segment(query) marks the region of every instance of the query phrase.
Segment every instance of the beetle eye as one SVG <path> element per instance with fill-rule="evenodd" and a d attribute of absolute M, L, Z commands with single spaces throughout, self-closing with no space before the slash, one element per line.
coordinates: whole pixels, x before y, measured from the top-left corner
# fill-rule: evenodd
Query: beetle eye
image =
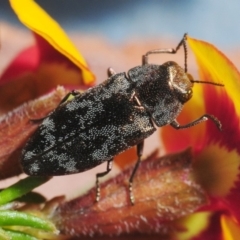
<path fill-rule="evenodd" d="M 184 103 L 191 99 L 193 91 L 192 93 L 192 89 L 188 89 L 190 90 L 187 90 L 187 92 L 178 94 L 178 97 L 181 102 Z"/>
<path fill-rule="evenodd" d="M 189 100 L 192 96 L 192 89 L 190 89 L 187 91 L 188 92 L 184 94 L 184 98 L 183 101 L 185 102 Z"/>
<path fill-rule="evenodd" d="M 188 98 L 190 99 L 192 97 L 192 93 L 193 93 L 192 89 L 189 89 L 188 92 Z"/>

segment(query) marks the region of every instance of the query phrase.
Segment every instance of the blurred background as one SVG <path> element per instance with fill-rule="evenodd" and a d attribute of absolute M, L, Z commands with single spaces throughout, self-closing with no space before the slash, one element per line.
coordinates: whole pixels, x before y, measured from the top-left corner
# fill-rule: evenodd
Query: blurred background
<path fill-rule="evenodd" d="M 78 0 L 60 1 L 54 0 L 50 1 L 46 0 L 37 0 L 37 2 L 69 32 L 73 31 L 101 35 L 113 42 L 118 43 L 131 38 L 153 38 L 157 37 L 174 38 L 180 39 L 183 33 L 187 32 L 192 36 L 212 42 L 219 47 L 230 48 L 239 46 L 240 42 L 240 27 L 239 22 L 240 2 L 237 0 L 226 1 L 212 0 L 194 0 L 196 1 L 183 0 L 179 1 L 175 0 L 155 0 L 149 1 L 141 0 L 135 1 L 123 0 L 119 1 L 105 0 L 101 1 L 95 0 Z M 9 6 L 8 1 L 0 1 L 0 19 L 21 26 Z"/>
<path fill-rule="evenodd" d="M 134 50 L 140 55 L 152 48 L 169 47 L 175 47 L 186 31 L 192 37 L 202 39 L 212 43 L 229 56 L 239 69 L 240 49 L 240 27 L 239 22 L 240 0 L 232 0 L 228 2 L 216 0 L 197 0 L 193 1 L 185 0 L 154 0 L 146 2 L 145 0 L 132 1 L 124 0 L 119 1 L 105 0 L 101 1 L 97 0 L 80 0 L 59 1 L 37 0 L 36 2 L 44 8 L 53 18 L 57 20 L 90 63 L 93 69 L 98 75 L 98 79 L 104 79 L 106 76 L 106 68 L 111 66 L 117 71 L 125 71 L 131 67 L 137 65 L 131 65 L 131 60 Z M 22 49 L 32 43 L 31 35 L 21 23 L 20 23 L 10 7 L 8 1 L 0 1 L 0 19 L 1 23 L 0 36 L 1 41 L 0 70 Z M 128 54 L 129 59 L 122 63 L 117 59 L 121 58 L 121 54 Z M 147 47 L 136 47 L 136 43 L 141 43 Z M 109 60 L 105 65 L 103 60 L 103 56 Z M 125 49 L 118 49 L 125 44 Z M 130 48 L 132 52 L 128 52 Z"/>
<path fill-rule="evenodd" d="M 142 0 L 135 1 L 123 0 L 119 1 L 109 0 L 70 0 L 66 1 L 48 0 L 37 0 L 36 2 L 50 14 L 64 29 L 89 63 L 92 70 L 96 75 L 98 83 L 106 79 L 106 71 L 108 67 L 113 67 L 116 72 L 126 71 L 130 68 L 141 64 L 141 55 L 151 49 L 167 47 L 176 47 L 178 43 L 186 32 L 192 37 L 204 40 L 210 42 L 223 51 L 240 70 L 240 26 L 239 22 L 240 4 L 239 0 L 224 1 L 214 0 L 154 0 L 150 1 Z M 0 72 L 2 72 L 12 59 L 23 49 L 33 44 L 34 40 L 30 31 L 25 28 L 18 20 L 11 8 L 8 1 L 0 1 L 0 42 L 1 46 L 0 55 Z M 67 177 L 61 178 L 54 178 L 48 186 L 50 190 L 48 196 L 52 197 L 58 194 L 62 194 L 64 186 L 71 192 L 71 197 L 78 195 L 79 191 L 83 191 L 95 182 L 95 173 L 103 171 L 105 165 L 94 169 L 92 175 L 88 172 L 78 175 L 70 176 L 71 185 L 66 181 Z M 183 61 L 182 53 L 175 56 L 153 56 L 151 61 L 162 63 L 168 58 L 178 61 Z M 197 77 L 197 69 L 194 61 L 190 56 L 188 61 L 190 72 Z M 148 151 L 144 152 L 146 154 L 156 147 L 155 140 L 151 139 L 148 142 Z M 55 179 L 64 179 L 64 182 L 57 184 Z M 85 181 L 78 180 L 80 177 Z M 5 180 L 5 184 L 10 183 Z"/>

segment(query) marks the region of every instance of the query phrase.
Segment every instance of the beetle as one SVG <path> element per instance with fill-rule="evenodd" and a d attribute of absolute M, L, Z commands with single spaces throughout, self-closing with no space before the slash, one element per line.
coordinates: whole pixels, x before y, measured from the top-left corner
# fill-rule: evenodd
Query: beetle
<path fill-rule="evenodd" d="M 138 158 L 129 180 L 129 194 L 131 203 L 134 204 L 134 197 L 132 193 L 132 184 L 143 153 L 144 140 L 156 131 L 156 127 L 161 127 L 169 124 L 176 129 L 188 128 L 205 121 L 210 120 L 221 130 L 221 122 L 213 115 L 205 114 L 199 118 L 185 125 L 180 125 L 176 119 L 186 102 L 190 100 L 192 96 L 193 83 L 198 81 L 193 80 L 187 72 L 187 50 L 186 39 L 186 33 L 176 48 L 152 50 L 143 55 L 143 65 L 132 68 L 126 73 L 116 73 L 111 67 L 108 71 L 109 78 L 99 85 L 89 89 L 83 93 L 72 91 L 63 99 L 55 110 L 45 117 L 38 128 L 28 141 L 23 149 L 21 159 L 21 166 L 26 174 L 34 176 L 53 176 L 71 174 L 82 172 L 92 168 L 106 161 L 107 165 L 106 171 L 96 174 L 96 202 L 100 199 L 99 179 L 111 171 L 114 156 L 136 145 Z M 161 65 L 148 64 L 148 55 L 163 53 L 175 54 L 182 45 L 184 49 L 185 68 L 183 68 L 173 61 L 169 61 Z M 74 95 L 73 100 L 67 100 L 70 94 Z M 201 81 L 203 83 L 220 84 Z"/>

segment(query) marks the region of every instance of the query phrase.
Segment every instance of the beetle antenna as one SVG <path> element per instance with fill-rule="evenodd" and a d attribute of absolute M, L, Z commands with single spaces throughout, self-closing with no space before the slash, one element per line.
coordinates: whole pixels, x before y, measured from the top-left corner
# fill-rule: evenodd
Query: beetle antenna
<path fill-rule="evenodd" d="M 186 74 L 187 70 L 187 59 L 188 55 L 187 46 L 187 33 L 185 33 L 182 39 L 178 45 L 177 46 L 175 50 L 177 52 L 180 47 L 183 46 L 184 50 L 184 70 Z"/>
<path fill-rule="evenodd" d="M 185 33 L 183 38 L 183 42 L 184 54 L 184 65 L 185 73 L 187 73 L 187 59 L 188 55 L 187 46 L 186 40 L 187 42 L 187 33 Z"/>
<path fill-rule="evenodd" d="M 210 84 L 218 86 L 224 86 L 224 84 L 218 83 L 207 81 L 193 80 L 189 80 L 193 83 L 197 83 Z"/>

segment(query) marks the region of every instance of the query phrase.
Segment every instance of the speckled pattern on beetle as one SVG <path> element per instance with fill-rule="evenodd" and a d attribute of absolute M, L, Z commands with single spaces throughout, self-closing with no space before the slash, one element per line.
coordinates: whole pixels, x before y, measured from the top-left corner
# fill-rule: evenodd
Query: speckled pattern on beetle
<path fill-rule="evenodd" d="M 24 171 L 27 175 L 40 176 L 44 175 L 51 176 L 70 174 L 81 172 L 92 168 L 107 160 L 107 171 L 97 174 L 97 186 L 98 184 L 98 178 L 103 176 L 111 170 L 111 163 L 114 156 L 137 144 L 138 160 L 129 181 L 131 194 L 131 185 L 142 154 L 144 139 L 150 136 L 156 130 L 155 126 L 160 127 L 169 124 L 177 129 L 191 127 L 199 123 L 211 119 L 220 130 L 222 125 L 219 120 L 212 115 L 206 114 L 194 121 L 182 126 L 177 123 L 176 118 L 182 110 L 184 103 L 192 97 L 192 89 L 194 81 L 189 77 L 186 67 L 186 34 L 179 44 L 176 49 L 159 49 L 150 51 L 143 56 L 143 65 L 132 68 L 127 73 L 120 73 L 116 74 L 111 68 L 109 71 L 109 78 L 101 84 L 88 90 L 82 94 L 74 92 L 75 96 L 72 100 L 66 101 L 62 101 L 58 107 L 44 119 L 42 123 L 27 143 L 22 152 L 21 164 Z M 161 65 L 148 64 L 148 55 L 158 53 L 176 53 L 180 46 L 183 45 L 185 52 L 185 70 L 176 63 L 171 61 L 167 62 Z M 133 203 L 133 196 L 131 196 L 131 202 Z"/>

